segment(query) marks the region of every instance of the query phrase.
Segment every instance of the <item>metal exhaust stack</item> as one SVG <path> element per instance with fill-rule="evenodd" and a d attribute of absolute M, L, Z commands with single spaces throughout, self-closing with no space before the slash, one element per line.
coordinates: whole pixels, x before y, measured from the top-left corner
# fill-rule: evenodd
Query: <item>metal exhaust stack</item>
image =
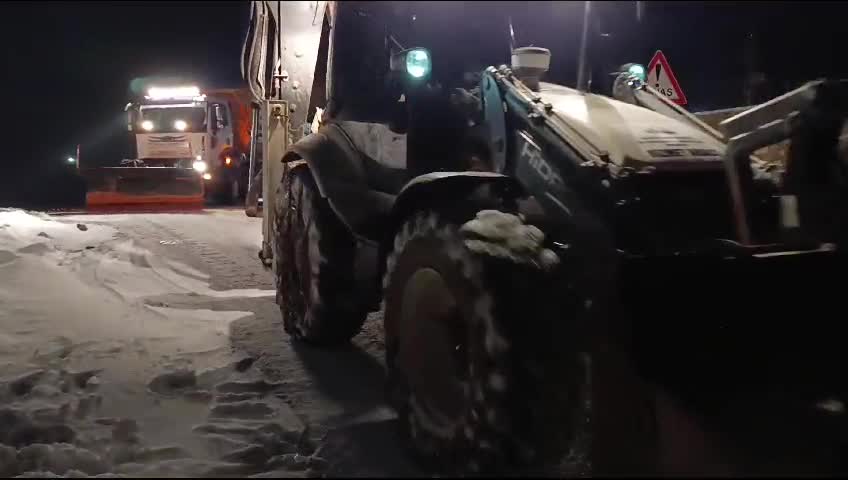
<path fill-rule="evenodd" d="M 522 47 L 513 50 L 511 58 L 511 67 L 515 76 L 531 89 L 538 92 L 540 79 L 549 69 L 550 65 L 551 55 L 550 50 L 539 47 Z"/>

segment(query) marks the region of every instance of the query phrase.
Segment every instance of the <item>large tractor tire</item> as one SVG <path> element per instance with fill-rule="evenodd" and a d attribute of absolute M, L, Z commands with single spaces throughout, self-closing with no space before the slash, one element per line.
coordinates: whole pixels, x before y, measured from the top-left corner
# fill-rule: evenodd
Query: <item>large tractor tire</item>
<path fill-rule="evenodd" d="M 246 154 L 239 154 L 239 160 L 236 164 L 235 169 L 236 173 L 228 183 L 229 184 L 228 193 L 228 204 L 233 205 L 243 204 L 246 199 L 247 193 L 248 162 Z"/>
<path fill-rule="evenodd" d="M 277 301 L 281 308 L 285 331 L 297 339 L 320 345 L 336 345 L 346 343 L 359 332 L 367 315 L 367 309 L 356 295 L 355 268 L 356 241 L 346 227 L 337 217 L 326 199 L 322 198 L 307 166 L 303 164 L 285 168 L 276 200 L 274 256 L 276 264 Z"/>
<path fill-rule="evenodd" d="M 398 411 L 401 432 L 410 443 L 414 453 L 430 467 L 451 473 L 488 473 L 524 466 L 538 466 L 561 460 L 572 445 L 584 402 L 585 375 L 575 343 L 573 311 L 580 310 L 567 287 L 551 281 L 551 272 L 558 259 L 552 251 L 542 248 L 540 230 L 524 224 L 521 217 L 495 210 L 460 212 L 455 208 L 448 212 L 422 211 L 408 220 L 395 237 L 394 248 L 387 261 L 384 298 L 389 400 Z"/>
<path fill-rule="evenodd" d="M 247 182 L 245 181 L 247 174 L 247 159 L 246 155 L 242 153 L 234 166 L 235 174 L 226 174 L 230 170 L 225 168 L 218 174 L 227 176 L 231 178 L 219 180 L 218 188 L 214 196 L 216 203 L 223 205 L 232 206 L 242 204 L 246 197 Z M 221 154 L 221 159 L 228 156 L 233 159 L 234 151 L 229 151 Z"/>
<path fill-rule="evenodd" d="M 217 202 L 223 205 L 230 206 L 238 205 L 241 198 L 242 198 L 241 185 L 237 178 L 226 181 L 224 185 L 222 185 L 221 190 L 217 196 Z"/>
<path fill-rule="evenodd" d="M 215 187 L 211 191 L 207 191 L 207 200 L 212 202 L 216 205 L 225 206 L 232 206 L 238 204 L 239 187 L 234 185 L 233 181 L 226 179 L 221 180 L 216 180 Z"/>

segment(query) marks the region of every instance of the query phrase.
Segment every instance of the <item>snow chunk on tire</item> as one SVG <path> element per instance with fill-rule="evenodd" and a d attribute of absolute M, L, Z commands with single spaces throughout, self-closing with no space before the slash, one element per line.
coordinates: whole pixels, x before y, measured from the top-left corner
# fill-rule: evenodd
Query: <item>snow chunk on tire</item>
<path fill-rule="evenodd" d="M 476 218 L 463 224 L 459 231 L 466 237 L 465 243 L 466 247 L 473 252 L 500 258 L 518 263 L 535 265 L 547 270 L 556 266 L 559 262 L 559 257 L 551 250 L 543 247 L 545 236 L 540 229 L 532 225 L 525 224 L 521 216 L 494 210 L 483 210 L 477 213 Z"/>

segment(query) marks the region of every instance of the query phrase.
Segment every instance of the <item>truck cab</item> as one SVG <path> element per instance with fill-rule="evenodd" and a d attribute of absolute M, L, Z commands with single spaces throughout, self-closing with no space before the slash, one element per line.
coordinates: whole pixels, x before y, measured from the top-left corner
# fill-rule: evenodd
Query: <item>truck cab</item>
<path fill-rule="evenodd" d="M 139 166 L 195 168 L 200 174 L 205 173 L 206 142 L 205 138 L 210 127 L 206 97 L 196 87 L 174 88 L 167 89 L 153 87 L 142 99 L 128 104 L 125 109 L 128 114 L 127 128 L 130 133 L 132 150 L 135 154 L 123 163 L 135 163 Z"/>
<path fill-rule="evenodd" d="M 231 103 L 224 95 L 203 93 L 197 86 L 181 87 L 151 87 L 144 97 L 127 105 L 128 122 L 127 127 L 131 137 L 131 151 L 136 153 L 122 163 L 127 166 L 166 167 L 193 169 L 202 177 L 206 196 L 215 196 L 227 200 L 238 198 L 243 180 L 238 168 L 245 163 L 243 152 L 234 145 L 238 143 L 234 137 L 234 122 Z"/>

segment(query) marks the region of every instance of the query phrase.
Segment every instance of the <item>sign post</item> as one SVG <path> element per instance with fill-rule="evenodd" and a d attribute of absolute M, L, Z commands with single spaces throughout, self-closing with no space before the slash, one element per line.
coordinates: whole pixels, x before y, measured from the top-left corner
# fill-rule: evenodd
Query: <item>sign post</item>
<path fill-rule="evenodd" d="M 646 83 L 655 89 L 669 100 L 681 106 L 687 104 L 687 99 L 674 74 L 664 54 L 658 50 L 654 55 L 648 66 L 647 78 Z"/>

